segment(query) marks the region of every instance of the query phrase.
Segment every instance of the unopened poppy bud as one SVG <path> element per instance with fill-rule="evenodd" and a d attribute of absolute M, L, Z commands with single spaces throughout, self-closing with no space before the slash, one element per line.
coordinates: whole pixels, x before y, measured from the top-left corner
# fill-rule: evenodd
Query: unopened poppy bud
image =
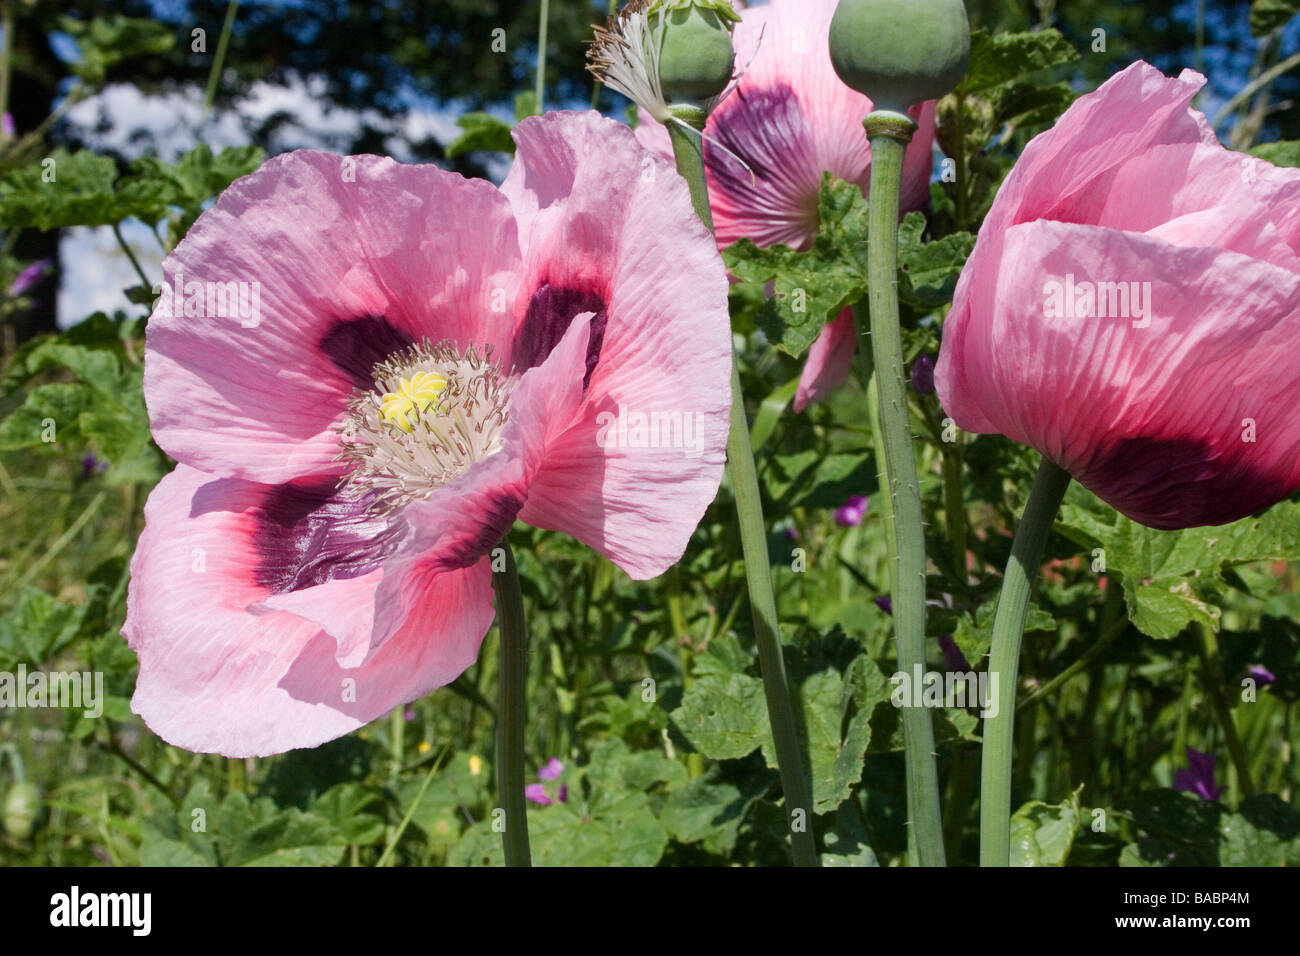
<path fill-rule="evenodd" d="M 965 74 L 970 54 L 970 30 L 963 0 L 861 0 L 841 0 L 831 23 L 829 38 L 831 60 L 842 81 L 871 99 L 875 109 L 904 114 L 911 105 L 941 97 L 953 89 Z"/>
<path fill-rule="evenodd" d="M 662 91 L 669 102 L 701 103 L 722 94 L 733 77 L 735 57 L 730 26 L 741 19 L 729 5 L 715 0 L 665 0 L 651 8 L 648 19 L 652 34 L 658 38 L 658 73 Z"/>

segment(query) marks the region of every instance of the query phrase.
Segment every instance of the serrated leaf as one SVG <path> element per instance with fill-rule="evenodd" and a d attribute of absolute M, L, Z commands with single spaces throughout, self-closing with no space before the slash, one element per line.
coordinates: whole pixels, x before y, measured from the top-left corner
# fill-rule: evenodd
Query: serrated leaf
<path fill-rule="evenodd" d="M 907 214 L 899 228 L 898 240 L 899 246 L 898 256 L 900 275 L 899 296 L 901 301 L 922 309 L 933 309 L 951 301 L 959 275 L 975 244 L 975 236 L 965 232 L 957 232 L 931 242 L 921 240 L 927 224 L 924 215 L 914 211 Z"/>
<path fill-rule="evenodd" d="M 294 808 L 280 809 L 268 798 L 261 798 L 252 803 L 240 792 L 226 797 L 217 815 L 214 829 L 223 864 L 230 866 L 320 866 L 338 863 L 348 842 L 327 820 Z"/>
<path fill-rule="evenodd" d="M 828 174 L 823 178 L 819 198 L 819 232 L 810 249 L 804 253 L 780 244 L 763 249 L 744 239 L 723 250 L 724 261 L 736 277 L 757 283 L 774 282 L 774 295 L 757 310 L 756 323 L 772 343 L 794 357 L 800 357 L 818 336 L 825 325 L 866 294 L 867 203 L 859 187 L 836 180 Z"/>
<path fill-rule="evenodd" d="M 1173 638 L 1194 620 L 1217 628 L 1221 614 L 1221 600 L 1228 587 L 1223 578 L 1223 570 L 1234 565 L 1266 560 L 1292 560 L 1300 556 L 1300 505 L 1283 501 L 1258 518 L 1247 518 L 1229 525 L 1157 532 L 1136 523 L 1110 509 L 1098 511 L 1067 503 L 1062 506 L 1058 524 L 1063 533 L 1088 547 L 1100 546 L 1104 551 L 1107 569 L 1121 576 L 1130 620 L 1144 633 L 1157 638 Z"/>
<path fill-rule="evenodd" d="M 972 32 L 970 60 L 963 84 L 966 93 L 976 93 L 996 87 L 1036 71 L 1073 61 L 1079 57 L 1078 51 L 1055 29 L 1030 32 L 998 34 L 992 37 L 985 28 Z"/>
<path fill-rule="evenodd" d="M 842 677 L 835 669 L 828 669 L 809 675 L 799 686 L 799 701 L 804 719 L 798 728 L 811 766 L 814 812 L 822 815 L 838 807 L 861 778 L 864 758 L 871 740 L 871 718 L 876 706 L 889 700 L 892 687 L 875 663 L 863 655 L 852 660 Z M 777 768 L 775 748 L 768 733 L 763 744 L 768 767 Z"/>

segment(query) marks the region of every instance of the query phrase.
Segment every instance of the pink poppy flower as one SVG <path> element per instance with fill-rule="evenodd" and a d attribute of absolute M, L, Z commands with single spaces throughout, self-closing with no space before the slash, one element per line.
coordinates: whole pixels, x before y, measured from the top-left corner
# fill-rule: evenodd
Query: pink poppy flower
<path fill-rule="evenodd" d="M 868 190 L 871 152 L 861 121 L 872 111 L 871 100 L 841 82 L 830 62 L 828 41 L 829 25 L 839 0 L 774 0 L 769 5 L 745 9 L 732 34 L 739 69 L 745 70 L 735 89 L 708 118 L 704 148 L 711 206 L 720 249 L 746 237 L 762 248 L 780 243 L 802 251 L 811 246 L 819 229 L 818 200 L 824 172 Z M 797 412 L 839 387 L 849 377 L 857 337 L 851 310 L 846 310 L 825 328 L 809 351 L 793 405 Z M 935 103 L 930 101 L 910 111 L 919 126 L 906 152 L 901 199 L 902 211 L 920 209 L 928 203 L 935 125 Z M 665 127 L 647 117 L 636 132 L 643 143 L 667 156 L 671 151 Z"/>
<path fill-rule="evenodd" d="M 555 113 L 520 124 L 516 163 L 501 189 L 431 167 L 305 151 L 278 156 L 229 189 L 164 263 L 165 286 L 148 327 L 145 392 L 156 440 L 180 465 L 152 492 L 134 559 L 125 634 L 141 665 L 132 708 L 164 739 L 189 749 L 240 757 L 318 745 L 450 682 L 473 663 L 493 616 L 490 553 L 515 520 L 570 533 L 640 580 L 660 574 L 678 559 L 721 481 L 730 408 L 730 344 L 725 272 L 714 244 L 692 211 L 686 186 L 665 162 L 647 155 L 627 128 L 597 115 Z"/>
<path fill-rule="evenodd" d="M 1300 488 L 1300 366 L 1286 358 L 1300 351 L 1300 174 L 1223 148 L 1201 114 L 1189 107 L 1205 78 L 1189 70 L 1173 80 L 1140 61 L 1075 103 L 1054 128 L 1033 140 L 1001 188 L 956 290 L 954 306 L 945 323 L 936 383 L 944 407 L 959 427 L 971 432 L 998 433 L 1035 448 L 1119 511 L 1159 530 L 1226 523 L 1268 507 Z"/>

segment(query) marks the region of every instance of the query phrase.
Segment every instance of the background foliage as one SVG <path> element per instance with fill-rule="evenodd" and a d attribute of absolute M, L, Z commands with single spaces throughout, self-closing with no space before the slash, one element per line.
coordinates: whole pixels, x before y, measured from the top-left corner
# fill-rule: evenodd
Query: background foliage
<path fill-rule="evenodd" d="M 140 389 L 147 269 L 120 312 L 55 316 L 53 292 L 63 272 L 100 270 L 98 261 L 59 261 L 61 230 L 143 224 L 168 251 L 221 189 L 285 143 L 286 114 L 245 118 L 246 144 L 212 149 L 198 126 L 179 155 L 163 160 L 150 131 L 116 131 L 129 149 L 96 146 L 105 131 L 67 122 L 67 106 L 122 86 L 202 100 L 227 3 L 11 2 L 13 138 L 0 148 L 0 276 L 5 287 L 27 263 L 49 257 L 50 273 L 29 291 L 0 301 L 6 336 L 0 420 L 0 669 L 102 670 L 109 695 L 102 720 L 54 710 L 0 710 L 0 861 L 42 865 L 499 864 L 500 835 L 491 831 L 496 638 L 490 633 L 478 663 L 450 687 L 328 746 L 261 760 L 233 761 L 168 748 L 128 712 L 136 661 L 121 637 L 128 564 L 148 490 L 171 465 L 151 442 Z M 1015 861 L 1027 865 L 1300 864 L 1294 709 L 1300 690 L 1300 502 L 1226 528 L 1163 534 L 1138 527 L 1074 486 L 1059 517 L 1026 640 L 1017 731 Z M 535 861 L 552 864 L 703 865 L 787 863 L 785 824 L 755 655 L 730 492 L 725 485 L 680 566 L 656 581 L 637 585 L 591 551 L 563 536 L 521 528 L 515 545 L 532 626 L 529 749 L 535 768 L 558 756 L 565 769 L 530 815 Z M 822 191 L 822 236 L 807 254 L 740 243 L 728 250 L 736 328 L 747 335 L 742 370 L 761 473 L 789 667 L 811 760 L 816 830 L 825 865 L 896 865 L 906 857 L 901 734 L 887 676 L 895 672 L 889 617 L 872 599 L 886 592 L 883 524 L 875 501 L 860 525 L 843 527 L 831 515 L 853 495 L 876 495 L 878 470 L 861 387 L 851 384 L 799 416 L 789 410 L 801 357 L 826 320 L 865 294 L 865 204 L 859 190 L 827 180 Z M 1075 95 L 1139 56 L 1168 70 L 1201 63 L 1213 81 L 1204 102 L 1218 106 L 1297 46 L 1292 0 L 1200 4 L 1174 3 L 983 1 L 969 5 L 977 32 L 968 80 L 940 105 L 940 145 L 958 169 L 957 182 L 935 182 L 929 215 L 912 214 L 903 225 L 900 282 L 908 360 L 935 352 L 953 286 L 997 187 L 1028 138 L 1050 125 Z M 513 119 L 537 110 L 532 88 L 538 0 L 442 0 L 438 3 L 241 3 L 213 109 L 228 116 L 261 84 L 307 83 L 320 102 L 363 118 L 332 145 L 341 151 L 386 150 L 406 110 L 432 104 L 461 116 L 462 137 L 402 142 L 406 154 L 478 175 L 499 167 Z M 993 435 L 943 442 L 943 413 L 933 395 L 913 394 L 914 425 L 930 531 L 930 665 L 941 669 L 948 636 L 977 670 L 984 668 L 1000 572 L 1034 472 L 1033 454 Z M 978 710 L 950 708 L 936 714 L 949 860 L 976 860 Z M 1300 163 L 1294 72 L 1240 102 L 1223 126 L 1229 143 L 1280 163 Z M 546 105 L 581 106 L 593 100 L 582 47 L 606 3 L 553 0 Z M 1216 802 L 1170 788 L 1189 747 L 1217 756 L 1222 798 Z M 954 552 L 945 494 L 960 502 L 969 556 Z M 1241 681 L 1260 665 L 1276 678 L 1244 701 Z M 1229 761 L 1227 726 L 1239 735 L 1245 761 Z M 506 29 L 508 53 L 491 52 L 491 30 Z M 1204 635 L 1218 631 L 1219 659 L 1204 655 Z M 192 52 L 194 28 L 208 30 L 207 53 Z M 620 116 L 625 104 L 598 93 L 599 105 Z M 57 162 L 57 185 L 40 176 L 46 158 Z M 42 441 L 42 421 L 58 422 L 57 441 Z M 807 311 L 793 309 L 793 290 L 807 292 Z"/>

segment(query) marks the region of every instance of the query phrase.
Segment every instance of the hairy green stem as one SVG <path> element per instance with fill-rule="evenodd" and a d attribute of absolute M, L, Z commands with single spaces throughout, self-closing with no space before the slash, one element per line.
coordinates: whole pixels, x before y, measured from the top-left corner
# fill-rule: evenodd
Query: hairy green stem
<path fill-rule="evenodd" d="M 892 608 L 899 670 L 908 676 L 925 665 L 925 622 L 926 562 L 922 506 L 912 445 L 910 415 L 907 399 L 897 293 L 897 236 L 903 156 L 916 124 L 901 114 L 877 111 L 863 121 L 872 147 L 870 194 L 868 268 L 871 348 L 873 353 L 886 486 L 890 495 L 897 555 L 893 578 Z M 918 700 L 902 708 L 910 833 L 915 840 L 917 862 L 924 867 L 945 865 L 938 779 L 931 714 Z"/>
<path fill-rule="evenodd" d="M 497 773 L 498 799 L 504 814 L 503 847 L 507 866 L 531 866 L 525 794 L 524 741 L 526 722 L 527 634 L 522 594 L 516 563 L 508 540 L 503 539 L 499 546 L 504 551 L 505 571 L 493 571 L 492 580 L 496 598 L 500 640 L 498 676 L 499 698 L 497 717 Z"/>
<path fill-rule="evenodd" d="M 984 720 L 981 784 L 980 865 L 985 866 L 1009 866 L 1010 826 L 1015 703 L 1020 651 L 1032 587 L 1056 515 L 1070 480 L 1069 474 L 1049 460 L 1043 458 L 1014 539 L 1004 577 L 993 627 L 989 672 L 997 678 L 996 714 Z"/>
<path fill-rule="evenodd" d="M 732 360 L 733 401 L 728 446 L 728 463 L 736 504 L 754 631 L 790 831 L 795 866 L 819 866 L 811 824 L 812 807 L 807 760 L 797 732 L 794 710 L 786 672 L 758 481 L 737 362 Z M 712 231 L 713 224 L 707 191 L 702 140 L 697 132 L 704 126 L 705 112 L 699 109 L 678 108 L 678 117 L 696 129 L 694 133 L 674 123 L 667 124 L 678 170 L 689 186 L 693 205 L 703 223 Z"/>

